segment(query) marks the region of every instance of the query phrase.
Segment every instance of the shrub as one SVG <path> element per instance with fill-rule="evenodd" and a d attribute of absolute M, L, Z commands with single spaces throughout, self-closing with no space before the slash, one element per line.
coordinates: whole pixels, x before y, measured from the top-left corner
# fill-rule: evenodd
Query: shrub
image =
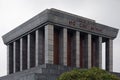
<path fill-rule="evenodd" d="M 120 78 L 115 75 L 111 74 L 108 72 L 104 70 L 97 68 L 92 68 L 90 69 L 73 69 L 72 71 L 66 72 L 60 75 L 57 80 L 120 80 Z"/>

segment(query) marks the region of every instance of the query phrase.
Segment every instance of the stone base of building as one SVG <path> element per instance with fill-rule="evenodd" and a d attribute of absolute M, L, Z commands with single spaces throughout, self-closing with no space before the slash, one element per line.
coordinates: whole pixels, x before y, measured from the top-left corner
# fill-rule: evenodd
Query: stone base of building
<path fill-rule="evenodd" d="M 18 72 L 11 74 L 10 74 L 6 76 L 0 77 L 0 80 L 56 80 L 59 75 L 60 77 L 60 73 L 61 74 L 64 72 L 69 71 L 75 68 L 76 67 L 69 67 L 61 65 L 46 64 L 42 64 L 44 65 L 41 65 L 37 67 L 32 68 L 28 70 L 23 70 L 25 71 Z M 112 74 L 114 74 L 120 77 L 120 73 L 116 73 L 112 72 Z"/>
<path fill-rule="evenodd" d="M 74 68 L 72 67 L 68 67 L 60 65 L 45 64 L 41 65 L 37 67 L 32 68 L 28 70 L 23 70 L 25 71 L 18 72 L 11 74 L 10 74 L 6 76 L 1 77 L 0 80 L 56 80 L 59 75 L 66 71 L 72 70 Z"/>

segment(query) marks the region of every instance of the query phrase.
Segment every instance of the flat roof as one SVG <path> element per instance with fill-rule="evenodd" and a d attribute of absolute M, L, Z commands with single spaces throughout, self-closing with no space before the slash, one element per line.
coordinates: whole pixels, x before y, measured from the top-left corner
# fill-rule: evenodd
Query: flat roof
<path fill-rule="evenodd" d="M 116 37 L 118 33 L 118 29 L 114 28 L 112 28 L 112 27 L 97 23 L 96 21 L 88 18 L 83 17 L 76 15 L 63 11 L 52 8 L 51 9 L 47 9 L 37 15 L 24 23 L 14 29 L 6 34 L 2 36 L 4 43 L 7 44 L 23 35 L 30 32 L 32 30 L 36 29 L 41 26 L 49 24 L 57 25 L 61 25 L 60 26 L 69 28 L 85 32 L 97 35 L 104 37 L 113 39 L 116 38 Z"/>

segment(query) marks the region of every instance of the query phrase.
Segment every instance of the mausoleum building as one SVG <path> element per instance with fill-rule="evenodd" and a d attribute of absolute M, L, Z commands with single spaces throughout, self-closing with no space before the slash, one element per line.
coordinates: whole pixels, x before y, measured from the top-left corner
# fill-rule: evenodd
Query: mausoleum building
<path fill-rule="evenodd" d="M 65 72 L 63 71 L 69 70 L 73 67 L 82 68 L 86 68 L 97 67 L 102 68 L 102 44 L 105 43 L 105 53 L 106 57 L 105 68 L 108 71 L 112 72 L 113 70 L 113 41 L 116 37 L 118 32 L 118 29 L 114 28 L 98 23 L 94 20 L 75 15 L 73 14 L 58 10 L 51 8 L 53 9 L 47 9 L 42 12 L 29 20 L 16 28 L 9 32 L 3 36 L 3 40 L 7 47 L 7 65 L 8 77 L 6 77 L 0 78 L 0 80 L 25 80 L 23 79 L 27 80 L 35 80 L 37 79 L 26 78 L 19 77 L 19 75 L 31 73 L 30 78 L 33 73 L 34 77 L 36 73 L 36 75 L 42 75 L 42 71 L 41 74 L 39 71 L 41 71 L 43 67 L 43 65 L 46 69 L 48 68 L 48 73 L 49 72 L 53 70 L 56 74 L 60 71 Z M 41 79 L 40 77 L 36 77 L 40 80 L 55 80 L 56 77 L 52 78 L 53 74 L 52 75 L 49 79 Z M 14 76 L 17 75 L 17 77 L 15 78 L 9 78 L 10 76 Z M 45 66 L 49 66 L 49 68 L 45 67 Z M 54 67 L 56 70 L 54 71 Z M 47 76 L 47 71 L 46 74 Z"/>

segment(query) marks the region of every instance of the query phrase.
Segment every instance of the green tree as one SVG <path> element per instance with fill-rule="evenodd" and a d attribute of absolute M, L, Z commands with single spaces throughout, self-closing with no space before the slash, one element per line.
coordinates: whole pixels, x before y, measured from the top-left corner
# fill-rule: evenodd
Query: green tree
<path fill-rule="evenodd" d="M 120 78 L 115 75 L 111 74 L 108 72 L 104 70 L 97 68 L 93 68 L 89 69 L 75 69 L 71 71 L 67 72 L 64 73 L 59 76 L 57 80 L 120 80 Z"/>

